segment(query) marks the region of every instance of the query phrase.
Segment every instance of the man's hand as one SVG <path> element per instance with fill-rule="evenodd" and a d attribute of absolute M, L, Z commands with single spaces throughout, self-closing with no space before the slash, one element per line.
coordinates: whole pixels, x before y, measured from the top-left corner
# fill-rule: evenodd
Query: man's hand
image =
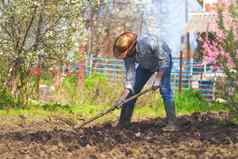
<path fill-rule="evenodd" d="M 153 81 L 152 88 L 154 91 L 160 88 L 160 80 L 156 79 Z"/>
<path fill-rule="evenodd" d="M 161 80 L 163 76 L 165 71 L 164 70 L 160 70 L 160 71 L 156 73 L 155 78 L 154 82 L 153 80 L 152 88 L 153 90 L 157 90 L 160 86 Z"/>
<path fill-rule="evenodd" d="M 113 105 L 114 106 L 121 106 L 119 105 L 123 104 L 130 92 L 130 90 L 126 89 L 125 89 L 119 99 L 114 102 Z"/>

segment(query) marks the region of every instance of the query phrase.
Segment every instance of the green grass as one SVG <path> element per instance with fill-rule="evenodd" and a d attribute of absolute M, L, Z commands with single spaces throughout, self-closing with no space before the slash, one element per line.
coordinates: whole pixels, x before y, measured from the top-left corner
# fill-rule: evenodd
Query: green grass
<path fill-rule="evenodd" d="M 70 77 L 66 77 L 63 81 L 62 86 L 57 89 L 52 95 L 53 96 L 53 100 L 59 103 L 41 103 L 37 101 L 31 100 L 29 105 L 24 108 L 10 108 L 14 105 L 14 100 L 8 92 L 0 88 L 0 116 L 17 116 L 22 115 L 26 116 L 30 120 L 39 119 L 43 119 L 53 115 L 59 115 L 76 117 L 86 119 L 93 117 L 100 112 L 110 108 L 112 102 L 116 100 L 120 95 L 123 89 L 122 85 L 115 82 L 111 83 L 111 82 L 107 80 L 105 76 L 98 74 L 94 74 L 86 78 L 82 86 L 77 86 L 77 78 L 74 76 Z M 178 115 L 189 114 L 197 112 L 229 111 L 222 104 L 211 102 L 205 101 L 199 94 L 199 93 L 193 90 L 187 89 L 180 94 L 176 93 L 175 95 L 176 109 Z M 159 92 L 150 92 L 139 99 L 133 115 L 133 119 L 140 119 L 161 117 L 165 117 L 164 105 Z M 120 110 L 116 110 L 97 121 L 99 122 L 104 121 L 108 121 L 117 120 L 120 114 Z M 43 83 L 50 85 L 53 83 L 46 74 L 42 80 Z M 66 104 L 58 104 L 60 103 L 68 103 Z"/>
<path fill-rule="evenodd" d="M 31 100 L 29 106 L 24 109 L 20 108 L 11 108 L 7 109 L 3 107 L 0 110 L 0 116 L 17 116 L 22 115 L 26 116 L 29 120 L 42 119 L 48 118 L 49 116 L 56 115 L 70 116 L 74 118 L 88 119 L 107 109 L 111 107 L 111 102 L 115 99 L 108 95 L 96 97 L 101 100 L 94 100 L 94 102 L 90 102 L 86 100 L 87 101 L 80 104 L 77 104 L 81 102 L 75 102 L 71 104 L 47 103 L 41 103 L 37 101 Z M 182 94 L 176 93 L 175 97 L 177 114 L 180 115 L 186 114 L 190 114 L 194 112 L 201 112 L 224 111 L 229 111 L 221 104 L 206 101 L 200 96 L 198 92 L 191 90 L 184 90 Z M 144 96 L 139 99 L 136 107 L 134 112 L 133 119 L 140 119 L 151 118 L 164 117 L 165 115 L 164 107 L 163 102 L 159 94 L 160 93 L 152 93 Z M 117 120 L 120 114 L 120 110 L 115 110 L 115 111 L 98 120 L 98 122 L 113 121 Z M 107 94 L 111 94 L 109 90 Z M 106 97 L 108 102 L 105 102 Z"/>
<path fill-rule="evenodd" d="M 196 91 L 189 89 L 185 90 L 181 93 L 182 94 L 176 93 L 175 99 L 176 103 L 176 107 L 179 113 L 185 113 L 189 114 L 195 112 L 204 112 L 223 111 L 227 111 L 229 110 L 225 108 L 224 105 L 216 102 L 211 101 L 207 101 Z"/>
<path fill-rule="evenodd" d="M 110 105 L 91 105 L 87 104 L 83 105 L 74 105 L 68 106 L 70 105 L 50 104 L 40 104 L 38 105 L 32 105 L 32 106 L 25 109 L 16 108 L 6 109 L 8 110 L 1 109 L 0 112 L 0 116 L 17 116 L 24 115 L 30 121 L 34 121 L 35 119 L 42 120 L 48 118 L 49 116 L 56 115 L 75 118 L 75 116 L 79 119 L 88 119 L 109 108 L 110 108 Z M 163 117 L 165 116 L 165 113 L 163 105 L 159 105 L 157 106 L 143 106 L 137 105 L 134 112 L 133 119 L 136 120 L 140 120 L 148 118 L 152 118 Z M 213 111 L 224 111 L 224 109 L 222 109 L 214 105 L 210 104 L 198 105 L 200 103 L 194 103 L 194 105 L 188 105 L 185 100 L 185 102 L 182 106 L 181 103 L 177 104 L 177 114 L 179 115 L 190 114 L 194 112 Z M 96 121 L 100 123 L 108 121 L 116 121 L 118 118 L 120 114 L 120 110 L 115 110 L 115 111 L 109 114 L 98 120 Z"/>
<path fill-rule="evenodd" d="M 50 109 L 46 109 L 41 105 L 37 105 L 39 106 L 33 105 L 35 106 L 29 107 L 26 109 L 14 108 L 6 109 L 8 110 L 2 109 L 0 111 L 0 116 L 3 117 L 5 116 L 10 117 L 18 117 L 22 115 L 27 118 L 28 121 L 41 120 L 47 119 L 48 117 L 53 115 L 56 116 L 58 115 L 67 117 L 71 117 L 73 118 L 77 114 L 77 118 L 84 119 L 88 119 L 93 117 L 99 113 L 109 108 L 110 108 L 110 106 L 102 105 L 73 105 L 66 109 L 59 108 L 54 110 L 54 111 Z M 137 106 L 134 113 L 133 117 L 134 119 L 153 118 L 158 117 L 158 112 L 160 115 L 163 114 L 163 110 L 161 108 L 159 112 L 154 111 L 154 108 L 148 107 L 143 107 Z M 120 114 L 120 110 L 116 110 L 96 121 L 100 123 L 108 121 L 116 121 L 118 118 Z"/>

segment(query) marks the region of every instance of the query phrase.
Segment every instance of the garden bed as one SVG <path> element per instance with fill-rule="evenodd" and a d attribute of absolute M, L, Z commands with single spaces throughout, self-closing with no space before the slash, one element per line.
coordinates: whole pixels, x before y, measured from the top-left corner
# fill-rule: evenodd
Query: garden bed
<path fill-rule="evenodd" d="M 228 121 L 229 113 L 194 113 L 190 116 L 180 116 L 178 122 L 182 130 L 178 132 L 163 132 L 161 129 L 160 119 L 147 119 L 140 121 L 135 121 L 130 129 L 122 129 L 115 127 L 115 123 L 107 123 L 103 125 L 90 125 L 90 127 L 74 131 L 60 121 L 53 118 L 49 120 L 36 121 L 29 124 L 4 124 L 4 120 L 0 129 L 0 159 L 29 159 L 33 158 L 38 159 L 48 158 L 61 159 L 125 159 L 129 158 L 134 159 L 145 159 L 174 158 L 178 159 L 191 158 L 199 158 L 203 159 L 210 158 L 238 158 L 238 126 Z"/>

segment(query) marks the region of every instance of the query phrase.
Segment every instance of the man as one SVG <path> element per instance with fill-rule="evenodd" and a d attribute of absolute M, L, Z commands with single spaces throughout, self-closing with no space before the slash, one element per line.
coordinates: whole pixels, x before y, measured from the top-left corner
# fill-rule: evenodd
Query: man
<path fill-rule="evenodd" d="M 177 129 L 175 123 L 176 117 L 174 100 L 173 99 L 170 81 L 170 77 L 172 65 L 171 51 L 167 44 L 155 35 L 151 34 L 146 34 L 142 36 L 138 37 L 135 33 L 131 32 L 125 32 L 120 35 L 115 41 L 113 48 L 113 53 L 115 57 L 119 59 L 123 59 L 125 63 L 126 72 L 125 81 L 125 88 L 121 96 L 114 104 L 120 104 L 127 98 L 131 96 L 140 92 L 145 84 L 154 73 L 156 73 L 155 78 L 151 87 L 155 90 L 159 88 L 164 102 L 166 112 L 167 120 L 167 126 L 163 128 L 166 131 L 173 131 Z M 121 127 L 129 127 L 136 99 L 123 105 L 118 125 Z"/>

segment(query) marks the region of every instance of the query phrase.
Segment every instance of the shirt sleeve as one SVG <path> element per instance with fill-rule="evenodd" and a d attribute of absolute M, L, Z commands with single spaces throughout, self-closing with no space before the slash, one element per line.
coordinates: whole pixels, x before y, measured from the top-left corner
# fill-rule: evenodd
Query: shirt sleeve
<path fill-rule="evenodd" d="M 133 57 L 128 57 L 130 58 L 126 58 L 124 61 L 125 65 L 125 73 L 126 71 L 125 76 L 124 84 L 125 88 L 126 88 L 132 91 L 133 92 L 134 92 L 134 88 L 133 88 L 135 80 L 135 58 Z"/>
<path fill-rule="evenodd" d="M 171 58 L 170 60 L 171 54 L 171 50 L 167 44 L 165 43 L 167 42 L 162 41 L 160 43 L 159 41 L 156 45 L 155 43 L 154 50 L 156 55 L 159 61 L 158 60 L 157 70 L 169 68 L 167 67 L 170 67 Z"/>

